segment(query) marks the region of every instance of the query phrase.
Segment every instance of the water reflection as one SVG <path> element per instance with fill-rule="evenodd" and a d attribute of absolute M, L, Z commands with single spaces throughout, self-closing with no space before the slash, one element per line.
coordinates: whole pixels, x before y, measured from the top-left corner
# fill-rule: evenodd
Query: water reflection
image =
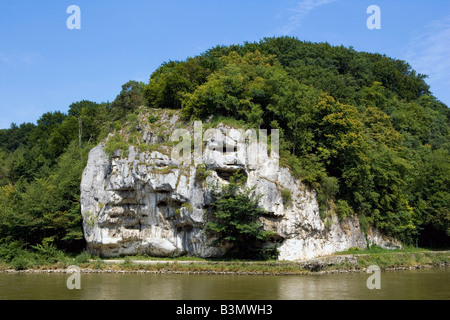
<path fill-rule="evenodd" d="M 446 268 L 435 268 L 437 269 L 389 272 L 381 272 L 381 290 L 369 290 L 365 284 L 369 274 L 357 273 L 322 275 L 280 276 L 201 275 L 175 274 L 81 274 L 81 290 L 69 290 L 66 286 L 67 274 L 0 274 L 0 299 L 87 299 L 110 300 L 120 299 L 171 300 L 239 300 L 243 299 L 262 300 L 355 299 L 450 299 L 449 281 L 450 269 Z"/>

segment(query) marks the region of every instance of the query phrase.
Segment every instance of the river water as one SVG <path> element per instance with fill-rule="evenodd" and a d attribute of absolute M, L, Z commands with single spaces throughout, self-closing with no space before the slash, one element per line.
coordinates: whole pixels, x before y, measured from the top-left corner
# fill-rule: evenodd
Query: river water
<path fill-rule="evenodd" d="M 68 290 L 66 283 L 71 274 L 31 274 L 27 273 L 13 274 L 0 274 L 0 300 L 19 300 L 23 299 L 42 300 L 50 299 L 81 300 L 85 299 L 94 300 L 137 299 L 154 300 L 287 300 L 355 299 L 362 300 L 421 299 L 450 300 L 450 268 L 434 268 L 428 269 L 380 272 L 381 289 L 367 289 L 366 281 L 371 274 L 363 273 L 347 273 L 341 274 L 262 276 L 250 275 L 167 274 L 91 273 L 80 273 L 80 289 Z"/>

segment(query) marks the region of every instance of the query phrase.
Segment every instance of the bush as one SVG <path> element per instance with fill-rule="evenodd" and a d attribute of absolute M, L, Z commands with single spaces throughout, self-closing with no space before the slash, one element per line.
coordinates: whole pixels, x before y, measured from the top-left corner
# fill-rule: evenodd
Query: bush
<path fill-rule="evenodd" d="M 194 208 L 193 208 L 192 204 L 187 202 L 188 203 L 184 203 L 183 202 L 182 207 L 187 209 L 187 210 L 192 212 Z"/>
<path fill-rule="evenodd" d="M 64 254 L 63 252 L 59 250 L 52 244 L 44 240 L 43 243 L 31 247 L 35 250 L 37 258 L 40 260 L 40 263 L 48 263 L 52 264 L 57 262 L 62 261 L 65 259 Z"/>
<path fill-rule="evenodd" d="M 283 203 L 285 206 L 290 205 L 291 201 L 292 201 L 292 197 L 291 192 L 289 189 L 285 188 L 281 191 L 282 200 L 283 198 Z"/>
<path fill-rule="evenodd" d="M 381 253 L 386 251 L 386 249 L 382 249 L 384 248 L 378 246 L 374 244 L 372 244 L 367 251 L 371 253 Z"/>
<path fill-rule="evenodd" d="M 195 179 L 197 182 L 202 184 L 206 179 L 209 174 L 209 173 L 207 170 L 205 165 L 197 165 L 195 175 Z"/>
<path fill-rule="evenodd" d="M 19 255 L 12 260 L 10 264 L 14 270 L 25 270 L 29 268 L 30 266 L 34 264 L 33 261 L 30 261 L 30 258 L 24 255 Z"/>
<path fill-rule="evenodd" d="M 8 241 L 8 239 L 2 239 L 0 242 L 0 261 L 3 262 L 16 270 L 24 270 L 31 267 L 35 267 L 43 265 L 49 265 L 59 263 L 65 264 L 67 260 L 66 256 L 63 251 L 58 250 L 57 248 L 46 239 L 40 244 L 33 246 L 29 249 L 25 249 L 25 244 L 20 241 Z"/>
<path fill-rule="evenodd" d="M 154 123 L 159 120 L 159 117 L 157 116 L 152 115 L 150 116 L 149 116 L 148 120 L 150 123 Z"/>
<path fill-rule="evenodd" d="M 291 169 L 293 174 L 295 178 L 299 178 L 308 186 L 312 186 L 326 177 L 325 167 L 324 166 L 317 157 L 316 155 L 312 154 L 308 154 L 298 157 L 289 153 L 284 150 L 280 150 L 280 165 L 286 165 Z"/>
<path fill-rule="evenodd" d="M 113 136 L 107 141 L 105 151 L 108 156 L 111 157 L 113 153 L 117 150 L 121 150 L 125 152 L 126 152 L 128 148 L 128 144 L 125 141 L 123 136 L 117 133 Z"/>
<path fill-rule="evenodd" d="M 7 263 L 11 262 L 14 258 L 18 256 L 24 251 L 23 246 L 24 248 L 24 243 L 20 241 L 12 241 L 8 238 L 4 239 L 0 239 L 0 261 L 3 261 Z"/>
<path fill-rule="evenodd" d="M 91 256 L 88 252 L 84 251 L 83 252 L 76 256 L 75 259 L 75 263 L 78 264 L 85 263 L 89 261 L 90 258 L 91 260 Z"/>
<path fill-rule="evenodd" d="M 137 126 L 139 122 L 139 119 L 137 115 L 133 113 L 131 113 L 126 115 L 126 119 L 130 124 L 132 126 Z"/>
<path fill-rule="evenodd" d="M 260 260 L 274 260 L 278 259 L 279 253 L 279 251 L 276 245 L 272 246 L 274 247 L 267 247 L 259 249 L 257 255 L 257 259 Z"/>
<path fill-rule="evenodd" d="M 343 200 L 338 200 L 336 204 L 336 212 L 340 220 L 351 216 L 354 215 L 354 212 L 352 208 L 348 203 L 347 201 Z"/>
<path fill-rule="evenodd" d="M 315 184 L 316 190 L 318 194 L 317 198 L 319 205 L 319 209 L 320 215 L 322 219 L 326 217 L 329 209 L 329 205 L 330 201 L 334 199 L 334 197 L 338 190 L 339 186 L 338 179 L 334 177 L 324 177 L 320 184 Z"/>

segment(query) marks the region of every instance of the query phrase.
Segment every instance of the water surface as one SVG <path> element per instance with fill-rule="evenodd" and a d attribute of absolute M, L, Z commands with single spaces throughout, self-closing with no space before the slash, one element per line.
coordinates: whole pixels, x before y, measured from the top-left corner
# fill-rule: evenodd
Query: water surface
<path fill-rule="evenodd" d="M 241 300 L 245 299 L 258 300 L 360 299 L 364 300 L 375 299 L 429 299 L 450 300 L 450 268 L 434 268 L 418 270 L 381 272 L 381 289 L 369 290 L 365 284 L 370 274 L 364 273 L 313 275 L 269 276 L 186 274 L 136 274 L 84 273 L 80 274 L 81 290 L 69 290 L 65 284 L 70 274 L 0 274 L 0 299 L 5 300 L 31 299 L 35 300 L 56 299 L 70 300 L 74 299 L 105 300 L 123 299 L 170 300 Z"/>

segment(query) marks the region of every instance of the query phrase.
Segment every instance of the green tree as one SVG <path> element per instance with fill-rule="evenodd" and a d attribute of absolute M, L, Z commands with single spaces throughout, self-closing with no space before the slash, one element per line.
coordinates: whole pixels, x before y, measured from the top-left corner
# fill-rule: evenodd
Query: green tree
<path fill-rule="evenodd" d="M 54 243 L 60 248 L 74 250 L 82 248 L 84 244 L 81 226 L 81 220 L 79 198 L 79 187 L 81 180 L 81 174 L 86 162 L 87 148 L 80 150 L 75 139 L 68 147 L 65 152 L 46 176 L 34 179 L 28 183 L 24 182 L 15 185 L 11 184 L 2 187 L 0 194 L 0 202 L 4 209 L 0 215 L 0 239 L 10 237 L 17 240 L 21 240 L 27 244 L 39 244 L 45 239 Z"/>
<path fill-rule="evenodd" d="M 365 166 L 368 160 L 366 155 L 368 148 L 367 142 L 364 136 L 364 127 L 360 113 L 355 106 L 339 103 L 332 97 L 322 93 L 315 112 L 316 126 L 314 134 L 317 145 L 317 153 L 319 157 L 326 164 L 329 175 L 344 178 L 346 185 L 350 186 L 356 183 L 361 177 L 355 175 L 355 171 L 352 169 L 358 166 Z"/>
<path fill-rule="evenodd" d="M 450 238 L 450 154 L 449 150 L 443 149 L 439 149 L 434 151 L 429 151 L 420 164 L 419 173 L 414 182 L 412 190 L 413 197 L 416 210 L 420 216 L 420 222 L 419 226 L 421 230 L 420 241 L 424 245 L 428 246 L 437 245 L 448 245 Z"/>
<path fill-rule="evenodd" d="M 242 57 L 237 52 L 232 52 L 228 55 L 220 58 L 222 68 L 209 76 L 207 82 L 197 87 L 193 93 L 185 93 L 182 100 L 183 110 L 183 114 L 187 117 L 193 117 L 202 119 L 211 114 L 218 114 L 248 121 L 250 123 L 258 125 L 262 124 L 264 117 L 264 111 L 269 101 L 272 89 L 268 83 L 267 79 L 271 74 L 272 68 L 276 66 L 277 62 L 275 56 L 264 56 L 258 51 L 248 53 Z"/>
<path fill-rule="evenodd" d="M 144 83 L 131 80 L 124 84 L 120 93 L 113 102 L 111 106 L 112 112 L 116 114 L 116 119 L 124 116 L 128 113 L 134 111 L 136 107 L 141 106 L 145 104 L 144 99 L 144 90 L 145 86 Z"/>
<path fill-rule="evenodd" d="M 215 192 L 213 201 L 210 207 L 209 214 L 205 228 L 205 232 L 215 238 L 212 245 L 231 245 L 230 251 L 236 256 L 242 258 L 261 258 L 262 245 L 269 240 L 272 233 L 268 231 L 263 230 L 259 217 L 267 212 L 258 207 L 258 203 L 259 197 L 254 195 L 252 189 L 244 188 L 239 180 L 243 177 L 236 174 L 232 176 L 228 185 L 222 187 L 221 192 Z"/>
<path fill-rule="evenodd" d="M 200 85 L 206 81 L 209 74 L 218 67 L 219 59 L 212 59 L 204 56 L 194 57 L 182 62 L 170 61 L 163 64 L 151 75 L 150 80 L 144 91 L 144 95 L 147 105 L 158 108 L 175 108 L 177 109 L 182 107 L 182 98 L 185 93 L 191 93 Z"/>
<path fill-rule="evenodd" d="M 70 104 L 68 115 L 77 119 L 77 135 L 79 146 L 81 147 L 83 143 L 92 142 L 97 142 L 101 134 L 102 130 L 104 130 L 106 125 L 114 120 L 117 116 L 114 112 L 108 105 L 104 103 L 99 104 L 95 102 L 84 100 Z"/>
<path fill-rule="evenodd" d="M 301 155 L 311 152 L 315 146 L 313 129 L 314 125 L 314 109 L 317 105 L 319 95 L 317 91 L 313 88 L 300 83 L 294 79 L 292 79 L 285 74 L 280 74 L 279 78 L 271 78 L 270 80 L 275 91 L 267 108 L 270 111 L 276 116 L 277 124 L 285 133 L 285 135 L 291 138 L 286 140 L 290 142 L 291 153 L 294 155 Z"/>

